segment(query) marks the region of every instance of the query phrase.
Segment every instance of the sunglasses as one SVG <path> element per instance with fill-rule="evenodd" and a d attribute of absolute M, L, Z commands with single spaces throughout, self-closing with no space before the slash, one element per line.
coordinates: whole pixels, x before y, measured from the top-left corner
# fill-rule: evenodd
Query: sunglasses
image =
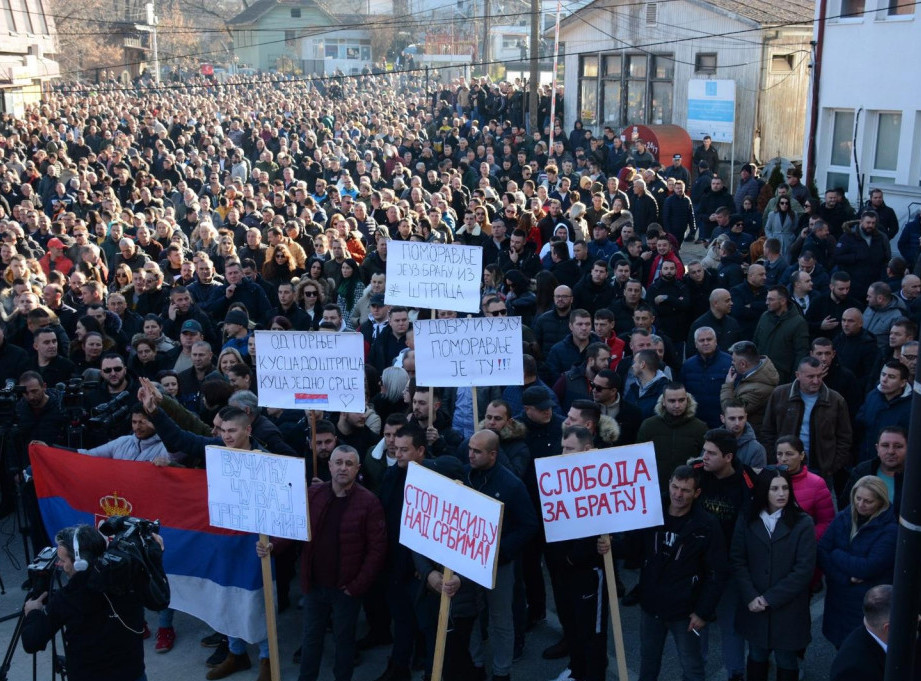
<path fill-rule="evenodd" d="M 124 371 L 124 367 L 109 367 L 111 368 L 101 369 L 101 373 L 106 374 L 116 373 Z"/>
<path fill-rule="evenodd" d="M 318 296 L 318 292 L 316 291 L 305 291 L 304 296 L 305 297 L 316 297 Z"/>
<path fill-rule="evenodd" d="M 497 310 L 494 310 L 488 313 L 491 316 L 497 316 L 506 315 L 507 313 L 507 309 L 501 309 Z"/>
<path fill-rule="evenodd" d="M 591 387 L 593 390 L 600 391 L 612 389 L 608 386 L 601 386 L 597 384 L 593 383 L 591 383 Z"/>

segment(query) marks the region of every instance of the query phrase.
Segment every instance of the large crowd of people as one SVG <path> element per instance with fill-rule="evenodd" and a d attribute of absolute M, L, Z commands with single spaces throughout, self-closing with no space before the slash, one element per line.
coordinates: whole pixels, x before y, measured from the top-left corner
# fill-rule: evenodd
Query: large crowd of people
<path fill-rule="evenodd" d="M 549 585 L 563 633 L 542 657 L 569 661 L 559 680 L 604 680 L 608 661 L 602 554 L 612 550 L 631 589 L 617 581 L 623 604 L 641 607 L 640 680 L 658 679 L 666 637 L 675 640 L 685 680 L 703 681 L 711 632 L 718 628 L 727 679 L 766 680 L 772 652 L 779 681 L 793 681 L 811 640 L 810 599 L 825 590 L 823 633 L 837 648 L 884 643 L 891 582 L 921 310 L 919 219 L 902 228 L 879 188 L 856 210 L 836 187 L 813 197 L 795 166 L 775 188 L 745 164 L 730 194 L 723 161 L 707 137 L 689 158 L 657 159 L 643 141 L 549 121 L 549 88 L 543 92 L 539 131 L 526 127 L 522 84 L 460 79 L 437 85 L 398 75 L 368 74 L 323 79 L 233 78 L 220 85 L 196 79 L 152 89 L 111 83 L 60 85 L 20 116 L 0 116 L 0 380 L 23 388 L 15 411 L 22 444 L 35 438 L 96 456 L 204 467 L 204 446 L 215 443 L 314 459 L 310 503 L 314 540 L 306 545 L 276 540 L 257 549 L 276 558 L 279 608 L 289 607 L 292 577 L 298 572 L 305 605 L 301 681 L 315 681 L 329 618 L 336 640 L 335 679 L 350 680 L 357 647 L 393 647 L 379 681 L 408 680 L 416 663 L 429 675 L 440 592 L 453 598 L 445 678 L 508 680 L 529 630 L 547 617 Z M 523 318 L 523 385 L 434 390 L 416 382 L 413 321 L 459 314 L 386 304 L 387 251 L 391 241 L 458 243 L 483 247 L 482 315 Z M 665 525 L 607 540 L 544 542 L 533 461 L 541 457 L 648 441 L 654 442 Z M 506 503 L 495 589 L 488 591 L 398 544 L 406 468 L 413 460 Z M 363 414 L 261 409 L 254 329 L 358 332 L 364 336 L 367 411 Z M 214 633 L 207 679 L 219 679 L 251 666 L 246 642 Z M 166 609 L 156 632 L 156 652 L 170 651 L 177 633 Z M 260 679 L 269 679 L 268 647 L 262 642 Z M 6 511 L 14 499 L 9 478 L 2 489 Z M 36 522 L 35 545 L 49 543 Z"/>

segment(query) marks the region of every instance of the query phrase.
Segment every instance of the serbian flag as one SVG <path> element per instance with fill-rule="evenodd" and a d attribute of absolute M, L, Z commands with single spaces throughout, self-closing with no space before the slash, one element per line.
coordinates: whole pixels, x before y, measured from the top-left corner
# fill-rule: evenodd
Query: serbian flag
<path fill-rule="evenodd" d="M 109 516 L 127 515 L 160 521 L 165 548 L 163 560 L 171 588 L 171 608 L 185 612 L 204 621 L 219 632 L 255 643 L 267 637 L 260 561 L 255 552 L 256 535 L 215 528 L 209 525 L 206 472 L 201 470 L 161 467 L 149 463 L 96 458 L 66 450 L 33 443 L 29 448 L 38 502 L 49 536 L 53 537 L 61 528 L 81 523 L 97 526 Z"/>

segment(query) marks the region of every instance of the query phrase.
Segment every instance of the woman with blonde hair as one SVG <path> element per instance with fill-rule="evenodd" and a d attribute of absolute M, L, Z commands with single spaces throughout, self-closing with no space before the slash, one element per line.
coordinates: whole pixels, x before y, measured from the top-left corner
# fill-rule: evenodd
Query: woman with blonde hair
<path fill-rule="evenodd" d="M 819 542 L 818 551 L 818 564 L 826 575 L 827 590 L 823 620 L 823 634 L 837 649 L 852 631 L 862 625 L 862 601 L 868 590 L 877 585 L 891 583 L 893 578 L 898 525 L 891 507 L 888 487 L 882 479 L 873 474 L 859 478 L 850 492 L 850 505 L 838 512 Z"/>

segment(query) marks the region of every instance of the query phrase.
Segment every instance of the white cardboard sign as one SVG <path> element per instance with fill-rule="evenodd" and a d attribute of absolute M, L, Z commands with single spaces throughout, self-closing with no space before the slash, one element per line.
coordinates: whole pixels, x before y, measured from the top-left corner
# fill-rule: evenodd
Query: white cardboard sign
<path fill-rule="evenodd" d="M 648 442 L 639 444 L 536 459 L 535 464 L 545 534 L 547 542 L 553 542 L 656 526 L 663 522 L 662 507 L 658 481 L 654 445 Z"/>
<path fill-rule="evenodd" d="M 483 249 L 477 246 L 399 241 L 389 241 L 386 265 L 386 285 L 385 300 L 386 304 L 474 313 L 479 312 Z"/>
<path fill-rule="evenodd" d="M 209 522 L 215 527 L 305 541 L 310 541 L 305 459 L 209 445 L 206 449 L 206 465 L 208 492 Z"/>
<path fill-rule="evenodd" d="M 258 404 L 262 406 L 290 409 L 310 409 L 342 412 L 365 413 L 364 337 L 359 333 L 292 331 L 256 331 L 256 364 L 258 380 Z"/>
<path fill-rule="evenodd" d="M 399 542 L 403 545 L 487 588 L 494 588 L 504 507 L 503 503 L 447 478 L 412 461 L 406 476 Z"/>
<path fill-rule="evenodd" d="M 417 379 L 420 385 L 440 387 L 449 386 L 474 386 L 523 385 L 522 332 L 521 317 L 486 317 L 427 320 L 417 320 L 414 324 Z"/>

